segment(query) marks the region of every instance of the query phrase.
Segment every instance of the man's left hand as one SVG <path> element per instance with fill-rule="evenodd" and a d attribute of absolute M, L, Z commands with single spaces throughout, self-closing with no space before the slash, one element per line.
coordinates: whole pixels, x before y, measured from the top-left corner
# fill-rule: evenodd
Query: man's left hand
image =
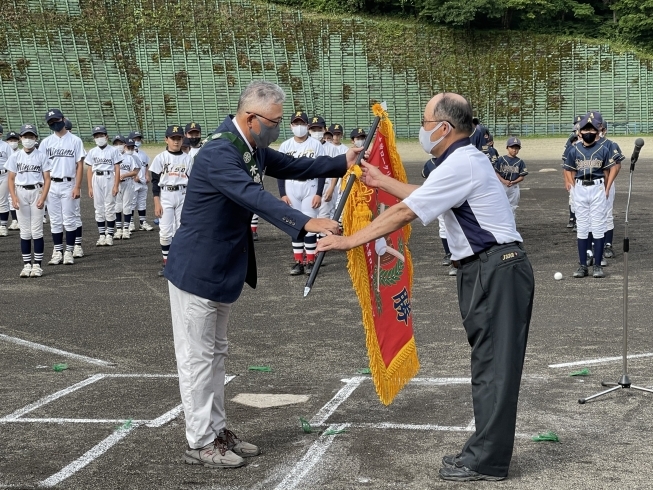
<path fill-rule="evenodd" d="M 322 238 L 318 241 L 317 252 L 325 252 L 331 250 L 341 250 L 345 251 L 354 248 L 350 245 L 350 241 L 349 237 L 339 236 L 334 235 L 330 235 Z"/>

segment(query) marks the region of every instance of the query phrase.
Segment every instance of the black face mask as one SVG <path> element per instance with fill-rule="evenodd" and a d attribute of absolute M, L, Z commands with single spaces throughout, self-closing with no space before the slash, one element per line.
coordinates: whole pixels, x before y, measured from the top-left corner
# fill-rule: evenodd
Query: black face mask
<path fill-rule="evenodd" d="M 191 138 L 188 138 L 189 141 L 191 146 L 195 147 L 195 146 L 199 145 L 200 141 L 201 141 L 201 137 L 195 137 Z"/>
<path fill-rule="evenodd" d="M 48 125 L 51 130 L 55 132 L 58 132 L 65 128 L 65 121 L 58 121 L 60 122 L 49 123 Z"/>
<path fill-rule="evenodd" d="M 581 133 L 581 137 L 585 143 L 590 144 L 594 142 L 596 138 L 597 134 L 598 133 L 594 133 L 591 132 L 587 133 Z"/>

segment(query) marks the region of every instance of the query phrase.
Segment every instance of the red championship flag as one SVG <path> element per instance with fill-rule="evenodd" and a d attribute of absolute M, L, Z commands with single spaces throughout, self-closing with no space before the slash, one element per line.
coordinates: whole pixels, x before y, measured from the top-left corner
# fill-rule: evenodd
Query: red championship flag
<path fill-rule="evenodd" d="M 419 364 L 412 326 L 413 317 L 411 313 L 413 270 L 411 257 L 408 245 L 412 226 L 408 225 L 384 237 L 348 251 L 348 269 L 362 309 L 362 317 L 365 330 L 370 369 L 377 393 L 382 403 L 389 405 L 400 390 L 419 371 Z M 346 203 L 343 213 L 343 227 L 345 235 L 350 235 L 363 228 L 386 209 L 401 201 L 382 190 L 368 188 L 357 179 Z M 383 173 L 403 182 L 407 181 L 405 170 L 396 149 L 393 127 L 387 113 L 379 103 L 372 107 L 373 114 L 381 118 L 368 162 L 379 168 Z M 351 170 L 360 175 L 360 168 L 354 165 Z"/>

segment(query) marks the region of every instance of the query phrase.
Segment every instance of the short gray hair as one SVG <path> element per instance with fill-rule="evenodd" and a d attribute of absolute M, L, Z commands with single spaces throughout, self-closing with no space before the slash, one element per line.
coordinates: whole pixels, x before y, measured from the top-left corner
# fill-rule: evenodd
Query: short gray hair
<path fill-rule="evenodd" d="M 457 131 L 462 133 L 471 134 L 473 130 L 472 120 L 473 116 L 472 107 L 466 99 L 459 100 L 457 97 L 452 97 L 445 93 L 442 98 L 436 103 L 433 114 L 435 120 L 445 120 L 451 123 Z"/>
<path fill-rule="evenodd" d="M 237 113 L 263 108 L 266 109 L 271 105 L 281 105 L 285 102 L 286 94 L 277 84 L 262 80 L 257 81 L 252 81 L 241 94 L 238 102 Z"/>

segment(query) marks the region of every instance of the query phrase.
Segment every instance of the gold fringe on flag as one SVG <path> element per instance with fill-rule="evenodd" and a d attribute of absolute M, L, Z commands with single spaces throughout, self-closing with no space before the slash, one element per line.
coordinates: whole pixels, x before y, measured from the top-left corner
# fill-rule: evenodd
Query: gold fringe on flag
<path fill-rule="evenodd" d="M 390 365 L 386 367 L 377 338 L 372 310 L 372 300 L 370 296 L 370 287 L 364 247 L 360 246 L 347 252 L 348 256 L 348 270 L 362 309 L 362 318 L 365 331 L 370 370 L 378 396 L 384 405 L 389 405 L 407 382 L 418 373 L 420 367 L 414 335 L 395 356 Z M 343 211 L 342 215 L 344 235 L 352 235 L 372 222 L 372 213 L 368 204 L 374 191 L 363 184 L 359 179 L 362 174 L 361 167 L 354 165 L 349 172 L 355 172 L 357 177 Z M 407 179 L 405 170 L 396 149 L 396 143 L 392 124 L 387 113 L 378 103 L 372 107 L 373 115 L 382 117 L 377 130 L 385 137 L 393 174 L 396 179 L 405 183 Z M 413 282 L 413 266 L 408 244 L 411 232 L 411 224 L 406 224 L 403 229 L 406 246 L 404 252 L 406 259 L 406 270 L 411 293 Z M 349 173 L 342 179 L 343 185 L 348 181 Z"/>

